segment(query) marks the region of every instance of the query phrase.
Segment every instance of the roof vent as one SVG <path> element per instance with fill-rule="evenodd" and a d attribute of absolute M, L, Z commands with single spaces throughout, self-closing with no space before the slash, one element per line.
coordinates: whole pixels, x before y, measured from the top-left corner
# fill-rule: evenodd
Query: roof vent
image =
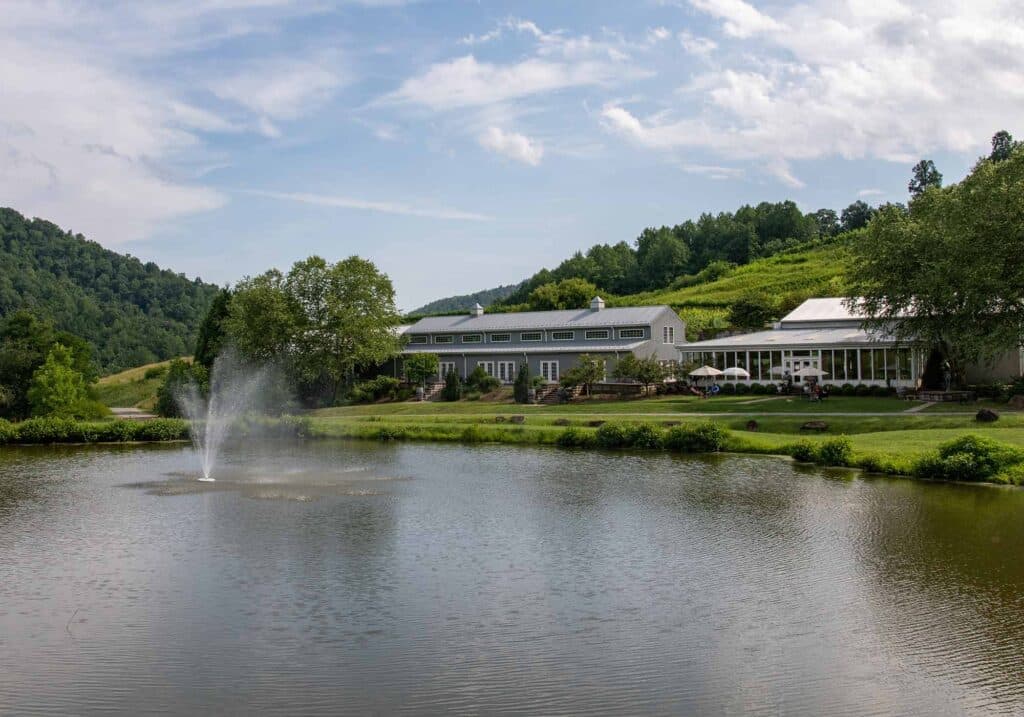
<path fill-rule="evenodd" d="M 478 317 L 484 315 L 484 309 L 479 303 L 475 303 L 471 309 L 470 314 Z"/>
<path fill-rule="evenodd" d="M 605 307 L 605 302 L 601 297 L 597 296 L 592 299 L 590 303 L 590 309 L 593 311 L 602 311 Z"/>

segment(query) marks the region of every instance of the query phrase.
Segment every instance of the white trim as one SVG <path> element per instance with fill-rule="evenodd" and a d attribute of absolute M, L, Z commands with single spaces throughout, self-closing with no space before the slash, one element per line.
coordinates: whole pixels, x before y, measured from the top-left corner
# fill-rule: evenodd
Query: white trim
<path fill-rule="evenodd" d="M 575 341 L 575 330 L 558 330 L 551 332 L 551 341 Z M 568 334 L 568 337 L 563 335 Z"/>
<path fill-rule="evenodd" d="M 543 341 L 543 331 L 533 331 L 529 332 L 520 332 L 520 341 L 525 343 L 528 342 L 539 342 Z M 526 338 L 526 336 L 535 336 L 538 338 Z"/>
<path fill-rule="evenodd" d="M 476 344 L 483 343 L 483 334 L 479 333 L 475 333 L 471 334 L 465 334 L 461 335 L 460 339 L 460 343 L 465 344 Z M 476 340 L 466 340 L 471 337 L 476 337 Z"/>
<path fill-rule="evenodd" d="M 547 383 L 556 383 L 560 380 L 559 361 L 555 360 L 544 360 L 540 362 L 540 375 L 544 378 Z"/>
<path fill-rule="evenodd" d="M 618 336 L 619 339 L 640 339 L 645 338 L 646 334 L 645 329 L 641 328 L 626 328 L 624 329 L 619 329 Z"/>
<path fill-rule="evenodd" d="M 594 329 L 590 330 L 585 330 L 585 340 L 607 340 L 611 338 L 611 334 L 609 329 Z M 591 335 L 593 334 L 599 334 L 597 335 Z"/>
<path fill-rule="evenodd" d="M 511 342 L 511 333 L 506 332 L 502 333 L 493 333 L 489 335 L 489 343 L 507 343 Z M 498 338 L 503 337 L 505 338 Z"/>
<path fill-rule="evenodd" d="M 454 336 L 449 334 L 447 335 L 438 335 L 434 336 L 434 344 L 454 344 Z"/>

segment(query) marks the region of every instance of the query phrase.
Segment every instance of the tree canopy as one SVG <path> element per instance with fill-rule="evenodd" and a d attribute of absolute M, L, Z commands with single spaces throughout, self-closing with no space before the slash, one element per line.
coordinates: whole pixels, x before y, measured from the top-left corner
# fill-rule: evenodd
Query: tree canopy
<path fill-rule="evenodd" d="M 929 188 L 934 187 L 941 187 L 942 183 L 942 176 L 931 159 L 923 159 L 915 165 L 912 171 L 912 178 L 908 185 L 908 190 L 911 195 L 915 197 L 919 195 Z"/>
<path fill-rule="evenodd" d="M 280 363 L 292 379 L 305 401 L 335 400 L 343 383 L 359 369 L 379 365 L 396 354 L 400 348 L 400 340 L 395 330 L 400 320 L 395 304 L 394 290 L 390 279 L 367 260 L 354 256 L 334 264 L 314 256 L 295 263 L 286 275 L 275 269 L 240 282 L 236 288 L 225 324 L 229 338 L 244 357 L 251 360 Z"/>
<path fill-rule="evenodd" d="M 56 330 L 69 332 L 94 344 L 98 366 L 110 372 L 191 353 L 195 344 L 196 330 L 218 288 L 131 257 L 106 250 L 98 244 L 41 219 L 28 219 L 12 209 L 0 209 L 0 319 L 23 309 L 53 324 Z"/>
<path fill-rule="evenodd" d="M 1014 148 L 1002 162 L 983 158 L 963 181 L 945 188 L 931 188 L 915 198 L 906 212 L 892 206 L 882 208 L 860 241 L 854 244 L 851 281 L 854 295 L 863 296 L 863 307 L 875 325 L 892 328 L 902 340 L 940 349 L 956 372 L 962 374 L 965 362 L 991 358 L 1020 345 L 1024 331 L 1024 148 Z"/>
<path fill-rule="evenodd" d="M 74 358 L 71 349 L 57 342 L 51 348 L 43 364 L 34 372 L 27 394 L 32 414 L 38 416 L 54 415 L 64 417 L 73 417 L 87 399 L 86 386 L 83 375 L 74 369 Z"/>

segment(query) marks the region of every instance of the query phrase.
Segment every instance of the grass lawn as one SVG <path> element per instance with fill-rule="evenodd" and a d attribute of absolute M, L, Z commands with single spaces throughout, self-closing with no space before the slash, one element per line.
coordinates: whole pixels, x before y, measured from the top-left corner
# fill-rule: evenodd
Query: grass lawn
<path fill-rule="evenodd" d="M 155 406 L 156 393 L 163 380 L 163 375 L 146 379 L 146 373 L 170 365 L 170 360 L 137 367 L 115 374 L 100 378 L 93 389 L 99 401 L 109 407 L 135 407 L 149 410 Z"/>

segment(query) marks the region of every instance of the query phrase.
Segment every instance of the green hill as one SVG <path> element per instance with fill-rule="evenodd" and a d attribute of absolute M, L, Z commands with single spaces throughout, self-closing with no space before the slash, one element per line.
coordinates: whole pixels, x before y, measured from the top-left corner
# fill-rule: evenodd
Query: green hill
<path fill-rule="evenodd" d="M 96 360 L 104 373 L 193 353 L 197 327 L 218 288 L 213 286 L 112 251 L 41 219 L 28 219 L 12 209 L 0 207 L 0 319 L 22 308 L 52 321 L 57 328 L 85 338 L 96 348 Z"/>
<path fill-rule="evenodd" d="M 478 303 L 485 308 L 512 295 L 521 285 L 513 284 L 493 288 L 473 293 L 448 297 L 436 300 L 409 312 L 409 316 L 417 316 L 433 314 L 441 314 L 462 312 L 468 310 Z"/>
<path fill-rule="evenodd" d="M 695 339 L 702 331 L 726 328 L 729 308 L 736 300 L 752 292 L 762 293 L 776 302 L 780 316 L 806 299 L 815 296 L 842 296 L 846 289 L 845 274 L 849 259 L 846 241 L 815 248 L 779 254 L 731 269 L 725 276 L 709 282 L 612 298 L 608 300 L 612 306 L 666 304 L 674 308 L 687 323 L 689 339 Z"/>

